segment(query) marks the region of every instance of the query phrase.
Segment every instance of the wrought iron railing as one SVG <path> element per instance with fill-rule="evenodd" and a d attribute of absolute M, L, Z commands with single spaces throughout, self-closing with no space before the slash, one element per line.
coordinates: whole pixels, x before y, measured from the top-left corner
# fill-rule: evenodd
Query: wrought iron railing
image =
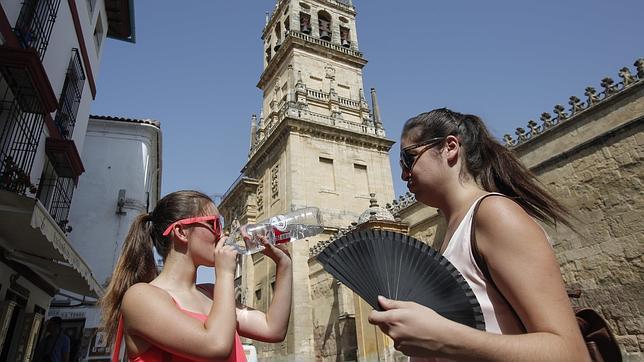
<path fill-rule="evenodd" d="M 72 55 L 65 80 L 55 120 L 55 123 L 61 134 L 61 136 L 68 139 L 71 138 L 76 121 L 77 112 L 81 99 L 83 89 L 86 77 L 82 65 L 78 49 L 74 48 L 72 51 Z"/>
<path fill-rule="evenodd" d="M 37 197 L 63 231 L 68 232 L 72 230 L 68 223 L 68 216 L 74 190 L 75 184 L 72 178 L 59 177 L 57 174 L 51 161 L 47 159 L 40 183 Z"/>
<path fill-rule="evenodd" d="M 14 31 L 22 47 L 27 48 L 32 48 L 36 50 L 41 60 L 43 59 L 49 43 L 49 39 L 52 31 L 60 4 L 60 0 L 23 0 L 23 4 L 17 21 L 15 26 Z"/>
<path fill-rule="evenodd" d="M 30 176 L 44 123 L 42 114 L 25 112 L 21 107 L 5 77 L 0 72 L 0 189 L 11 191 L 23 195 L 28 192 L 32 193 L 36 192 Z"/>

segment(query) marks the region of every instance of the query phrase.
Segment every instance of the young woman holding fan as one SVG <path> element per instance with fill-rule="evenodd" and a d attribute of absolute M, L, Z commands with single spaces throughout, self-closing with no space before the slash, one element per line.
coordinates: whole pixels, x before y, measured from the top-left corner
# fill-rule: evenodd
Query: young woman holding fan
<path fill-rule="evenodd" d="M 403 179 L 418 201 L 441 210 L 447 221 L 447 229 L 441 252 L 459 270 L 470 286 L 481 306 L 485 320 L 486 331 L 480 331 L 445 318 L 428 308 L 415 303 L 378 298 L 383 311 L 373 311 L 369 317 L 371 323 L 377 325 L 394 340 L 395 348 L 408 355 L 433 360 L 469 360 L 504 361 L 516 360 L 583 361 L 589 358 L 567 295 L 554 252 L 544 231 L 535 219 L 553 225 L 560 223 L 570 226 L 566 209 L 540 186 L 533 176 L 511 152 L 493 139 L 481 119 L 477 116 L 458 113 L 444 108 L 421 114 L 408 120 L 402 130 L 400 159 Z"/>

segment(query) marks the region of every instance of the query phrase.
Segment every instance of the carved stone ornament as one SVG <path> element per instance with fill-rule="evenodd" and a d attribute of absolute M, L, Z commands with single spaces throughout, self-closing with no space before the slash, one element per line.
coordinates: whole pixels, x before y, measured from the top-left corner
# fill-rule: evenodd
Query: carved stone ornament
<path fill-rule="evenodd" d="M 622 82 L 625 88 L 636 82 L 635 78 L 633 76 L 630 71 L 628 67 L 624 67 L 622 68 L 621 68 L 618 74 L 622 78 Z"/>
<path fill-rule="evenodd" d="M 528 123 L 528 127 L 532 136 L 538 135 L 541 131 L 540 127 L 538 125 L 534 120 L 530 120 Z"/>
<path fill-rule="evenodd" d="M 575 96 L 571 96 L 568 103 L 571 105 L 571 115 L 573 115 L 583 110 L 583 104 L 579 98 Z"/>
<path fill-rule="evenodd" d="M 264 204 L 264 194 L 263 196 L 264 188 L 264 179 L 262 176 L 259 181 L 256 194 L 257 210 L 260 214 L 263 210 Z"/>
<path fill-rule="evenodd" d="M 516 145 L 516 141 L 514 140 L 510 134 L 506 134 L 503 136 L 504 144 L 506 147 L 510 147 Z"/>
<path fill-rule="evenodd" d="M 329 65 L 328 65 L 326 66 L 325 67 L 325 77 L 329 79 L 335 80 L 335 68 Z"/>
<path fill-rule="evenodd" d="M 617 92 L 616 86 L 614 83 L 613 79 L 609 77 L 607 77 L 603 79 L 602 78 L 601 85 L 604 89 L 604 93 L 606 97 L 610 96 Z"/>
<path fill-rule="evenodd" d="M 529 138 L 526 132 L 525 131 L 522 127 L 518 127 L 515 132 L 516 136 L 517 135 L 519 142 L 521 142 L 525 141 Z"/>
<path fill-rule="evenodd" d="M 271 169 L 271 195 L 272 199 L 277 199 L 279 196 L 279 164 L 275 164 Z"/>
<path fill-rule="evenodd" d="M 588 96 L 587 97 L 587 106 L 589 107 L 599 102 L 599 98 L 594 87 L 586 87 L 584 95 Z"/>
<path fill-rule="evenodd" d="M 565 109 L 562 105 L 558 104 L 559 105 L 555 105 L 554 110 L 553 110 L 556 115 L 557 113 L 557 119 L 560 121 L 566 120 L 568 117 L 569 116 L 565 113 Z"/>
<path fill-rule="evenodd" d="M 640 58 L 634 63 L 634 67 L 635 65 L 637 70 L 637 75 L 640 80 L 644 79 L 644 58 Z"/>
<path fill-rule="evenodd" d="M 540 119 L 543 123 L 542 128 L 543 130 L 551 128 L 553 125 L 554 127 L 554 123 L 551 119 L 551 117 L 550 113 L 546 112 L 544 112 L 540 117 Z"/>

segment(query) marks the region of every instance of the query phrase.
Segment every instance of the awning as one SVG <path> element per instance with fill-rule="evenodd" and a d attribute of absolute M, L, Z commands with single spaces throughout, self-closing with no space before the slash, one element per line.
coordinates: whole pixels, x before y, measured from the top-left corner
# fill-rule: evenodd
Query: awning
<path fill-rule="evenodd" d="M 94 277 L 89 267 L 70 244 L 68 239 L 42 204 L 36 199 L 6 191 L 0 189 L 0 245 L 7 249 L 5 257 L 20 263 L 26 266 L 57 287 L 82 295 L 97 297 L 103 295 L 103 289 Z"/>

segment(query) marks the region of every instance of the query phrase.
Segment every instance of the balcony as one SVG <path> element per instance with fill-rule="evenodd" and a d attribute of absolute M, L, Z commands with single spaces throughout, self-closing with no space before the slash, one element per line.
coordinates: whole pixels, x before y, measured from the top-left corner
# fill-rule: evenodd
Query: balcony
<path fill-rule="evenodd" d="M 30 177 L 31 171 L 38 146 L 44 123 L 42 113 L 32 113 L 24 111 L 12 90 L 5 77 L 0 74 L 0 189 L 24 195 L 28 192 L 35 193 L 35 188 Z"/>
<path fill-rule="evenodd" d="M 49 39 L 52 31 L 60 4 L 60 0 L 23 0 L 23 4 L 18 19 L 14 28 L 14 32 L 19 42 L 20 46 L 26 49 L 32 48 L 37 52 L 41 61 L 43 60 L 46 51 L 49 43 Z"/>
<path fill-rule="evenodd" d="M 78 108 L 81 100 L 83 89 L 86 77 L 82 65 L 78 49 L 73 48 L 70 62 L 63 87 L 62 93 L 56 117 L 54 122 L 60 133 L 63 138 L 70 139 L 75 125 Z"/>

